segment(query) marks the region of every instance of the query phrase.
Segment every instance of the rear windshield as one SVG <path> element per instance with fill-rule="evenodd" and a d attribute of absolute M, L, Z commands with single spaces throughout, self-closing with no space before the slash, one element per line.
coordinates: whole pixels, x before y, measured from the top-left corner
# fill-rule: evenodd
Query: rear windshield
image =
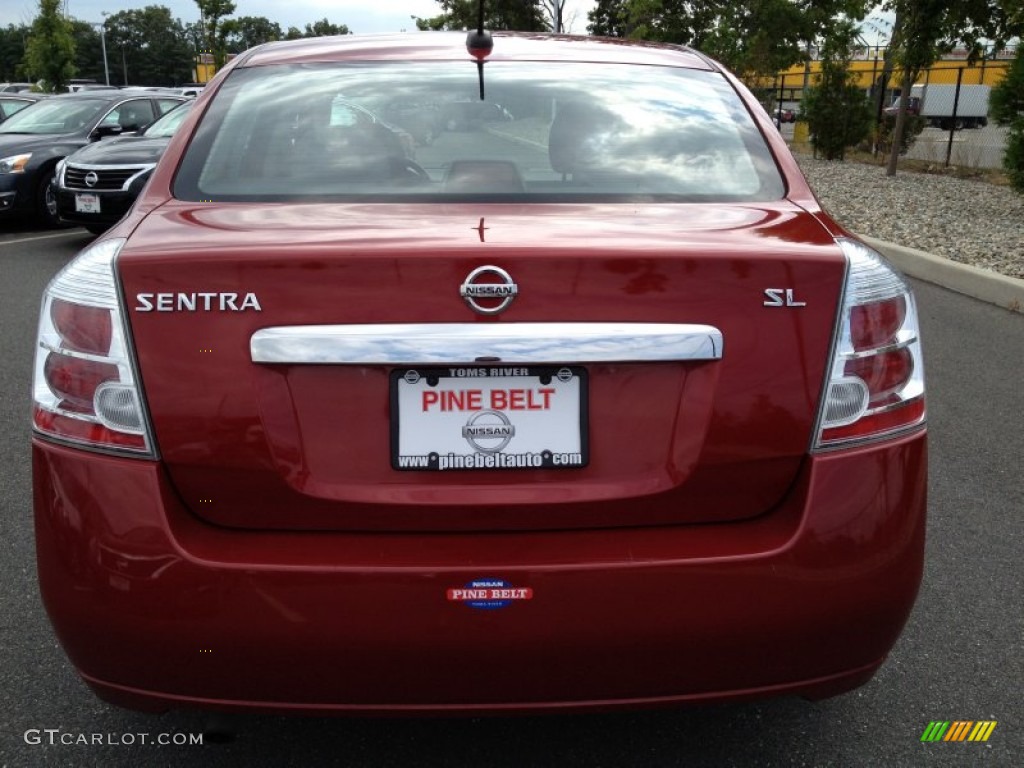
<path fill-rule="evenodd" d="M 297 65 L 235 69 L 219 91 L 192 140 L 175 182 L 175 196 L 187 200 L 238 201 L 448 199 L 549 201 L 662 199 L 686 201 L 766 201 L 783 197 L 784 186 L 775 163 L 748 111 L 727 81 L 719 73 L 662 67 L 553 62 L 496 62 L 485 65 L 485 99 L 481 100 L 477 67 L 471 62 L 377 63 Z"/>

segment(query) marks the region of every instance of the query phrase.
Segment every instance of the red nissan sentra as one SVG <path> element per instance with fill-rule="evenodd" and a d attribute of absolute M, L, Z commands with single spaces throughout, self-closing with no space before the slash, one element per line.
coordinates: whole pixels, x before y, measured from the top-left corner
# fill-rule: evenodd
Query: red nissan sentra
<path fill-rule="evenodd" d="M 491 50 L 468 49 L 463 33 L 283 41 L 244 52 L 205 90 L 128 217 L 69 264 L 45 290 L 36 352 L 33 455 L 39 579 L 55 633 L 84 680 L 104 699 L 135 708 L 218 707 L 319 712 L 533 711 L 680 703 L 790 694 L 821 698 L 863 685 L 882 663 L 908 618 L 922 573 L 926 496 L 925 404 L 918 321 L 910 288 L 879 255 L 853 238 L 822 211 L 767 114 L 731 74 L 692 49 L 593 39 L 495 34 Z"/>

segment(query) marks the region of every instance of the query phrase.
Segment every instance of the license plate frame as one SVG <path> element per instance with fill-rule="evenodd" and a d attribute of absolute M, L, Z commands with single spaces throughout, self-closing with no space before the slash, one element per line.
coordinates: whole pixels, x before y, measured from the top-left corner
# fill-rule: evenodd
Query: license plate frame
<path fill-rule="evenodd" d="M 79 213 L 101 213 L 101 200 L 99 195 L 92 193 L 75 193 L 75 210 Z"/>
<path fill-rule="evenodd" d="M 432 366 L 393 369 L 390 373 L 391 466 L 398 471 L 558 470 L 583 468 L 589 465 L 589 384 L 587 370 L 581 366 L 492 365 Z"/>

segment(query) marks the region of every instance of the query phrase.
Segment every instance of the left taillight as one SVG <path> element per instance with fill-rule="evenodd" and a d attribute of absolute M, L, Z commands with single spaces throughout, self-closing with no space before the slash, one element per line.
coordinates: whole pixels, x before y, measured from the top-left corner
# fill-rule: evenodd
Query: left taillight
<path fill-rule="evenodd" d="M 848 265 L 836 338 L 821 406 L 818 428 L 813 446 L 815 450 L 841 448 L 894 437 L 924 425 L 926 416 L 924 374 L 919 327 L 913 293 L 899 274 L 876 252 L 856 240 L 840 238 L 837 243 L 847 259 Z"/>
<path fill-rule="evenodd" d="M 130 339 L 127 333 L 115 275 L 115 260 L 124 243 L 124 239 L 111 239 L 96 243 L 83 251 L 54 278 L 44 291 L 38 331 L 33 384 L 33 425 L 36 432 L 43 436 L 84 446 L 144 457 L 154 457 L 153 441 L 136 375 Z"/>

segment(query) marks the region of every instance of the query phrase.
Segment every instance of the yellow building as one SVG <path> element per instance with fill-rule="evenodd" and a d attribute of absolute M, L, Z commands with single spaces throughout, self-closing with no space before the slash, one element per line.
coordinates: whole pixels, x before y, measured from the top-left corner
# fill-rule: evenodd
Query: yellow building
<path fill-rule="evenodd" d="M 196 55 L 193 73 L 193 82 L 206 84 L 211 79 L 216 72 L 213 54 L 204 52 Z"/>
<path fill-rule="evenodd" d="M 961 84 L 966 85 L 983 84 L 993 86 L 999 83 L 1005 76 L 1011 63 L 1009 59 L 1000 58 L 978 62 L 972 65 L 961 59 L 947 59 L 936 62 L 930 69 L 921 72 L 915 82 L 919 84 L 956 84 L 959 70 L 963 70 Z M 804 83 L 805 65 L 800 63 L 778 74 L 772 83 L 763 83 L 767 87 L 774 87 L 784 101 L 800 101 Z M 869 58 L 851 61 L 851 69 L 857 76 L 855 81 L 858 86 L 867 90 L 882 72 L 884 64 L 881 50 L 877 54 L 877 59 L 872 48 Z M 810 67 L 809 85 L 814 86 L 821 71 L 821 61 L 811 61 Z M 891 89 L 901 88 L 902 70 L 895 69 L 886 88 Z"/>
<path fill-rule="evenodd" d="M 195 66 L 193 70 L 193 82 L 204 84 L 209 82 L 217 72 L 213 53 L 203 52 L 196 55 L 195 62 Z M 229 53 L 225 56 L 227 61 L 232 60 L 237 54 L 233 53 Z"/>

